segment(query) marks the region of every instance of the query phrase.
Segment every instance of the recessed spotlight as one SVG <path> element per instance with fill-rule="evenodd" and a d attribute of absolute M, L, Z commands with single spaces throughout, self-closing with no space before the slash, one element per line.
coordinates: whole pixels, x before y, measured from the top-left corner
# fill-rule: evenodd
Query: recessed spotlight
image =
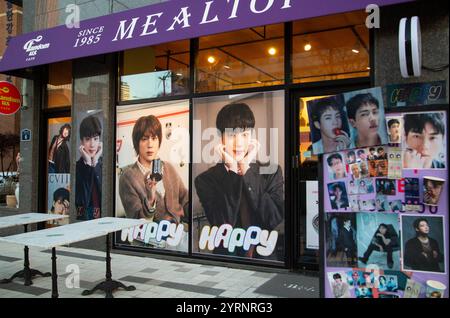
<path fill-rule="evenodd" d="M 229 69 L 231 69 L 231 67 L 227 65 L 224 65 L 224 68 Z"/>
<path fill-rule="evenodd" d="M 273 47 L 272 47 L 268 49 L 268 53 L 273 56 L 277 54 L 277 49 Z"/>
<path fill-rule="evenodd" d="M 372 68 L 368 67 L 365 69 L 369 70 Z"/>
<path fill-rule="evenodd" d="M 352 49 L 352 52 L 356 54 L 359 54 L 361 52 L 357 49 Z"/>
<path fill-rule="evenodd" d="M 306 43 L 308 44 L 305 44 L 304 49 L 306 51 L 310 51 L 312 49 L 312 45 L 310 43 Z"/>
<path fill-rule="evenodd" d="M 256 83 L 261 84 L 262 84 L 262 81 L 258 80 L 257 79 Z"/>
<path fill-rule="evenodd" d="M 215 63 L 216 60 L 215 57 L 211 56 L 209 56 L 207 60 L 208 62 L 208 63 L 212 64 Z"/>

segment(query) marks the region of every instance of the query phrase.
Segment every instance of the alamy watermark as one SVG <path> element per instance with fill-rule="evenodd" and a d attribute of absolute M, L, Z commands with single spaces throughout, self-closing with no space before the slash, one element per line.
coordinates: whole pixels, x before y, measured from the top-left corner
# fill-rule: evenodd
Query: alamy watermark
<path fill-rule="evenodd" d="M 68 13 L 65 22 L 66 27 L 70 29 L 76 28 L 76 29 L 80 28 L 80 8 L 78 5 L 74 4 L 70 4 L 66 6 L 65 12 Z"/>
<path fill-rule="evenodd" d="M 380 28 L 380 9 L 378 5 L 374 4 L 369 4 L 366 8 L 366 13 L 368 13 L 368 15 L 366 19 L 366 27 L 369 29 L 376 28 Z"/>
<path fill-rule="evenodd" d="M 71 289 L 79 289 L 80 287 L 80 269 L 78 265 L 76 264 L 71 264 L 66 267 L 66 273 L 69 273 L 65 281 L 66 288 Z"/>

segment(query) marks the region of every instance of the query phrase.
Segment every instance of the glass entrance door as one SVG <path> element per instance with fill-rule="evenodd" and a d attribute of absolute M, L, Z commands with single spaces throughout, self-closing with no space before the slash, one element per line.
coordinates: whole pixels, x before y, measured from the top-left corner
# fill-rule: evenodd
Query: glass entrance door
<path fill-rule="evenodd" d="M 297 207 L 296 228 L 297 249 L 295 252 L 297 255 L 297 265 L 299 269 L 318 271 L 319 267 L 319 203 L 318 176 L 318 157 L 313 154 L 310 132 L 310 124 L 307 106 L 308 102 L 324 96 L 304 97 L 297 95 L 295 98 L 296 109 L 298 124 L 296 128 L 299 136 L 297 146 L 298 156 L 296 157 L 298 166 L 297 173 L 297 196 L 298 200 L 296 206 Z"/>
<path fill-rule="evenodd" d="M 294 223 L 295 242 L 293 245 L 294 265 L 297 270 L 319 271 L 319 174 L 318 167 L 319 157 L 313 153 L 313 140 L 311 140 L 310 121 L 311 120 L 308 110 L 308 103 L 321 98 L 347 91 L 362 89 L 366 88 L 369 83 L 351 83 L 347 85 L 341 83 L 338 87 L 333 85 L 308 89 L 304 89 L 293 92 L 291 102 L 294 108 L 296 116 L 294 123 L 297 134 L 294 138 L 296 142 L 294 173 L 295 181 L 296 185 L 295 190 L 297 195 L 294 201 L 294 215 L 292 219 Z"/>

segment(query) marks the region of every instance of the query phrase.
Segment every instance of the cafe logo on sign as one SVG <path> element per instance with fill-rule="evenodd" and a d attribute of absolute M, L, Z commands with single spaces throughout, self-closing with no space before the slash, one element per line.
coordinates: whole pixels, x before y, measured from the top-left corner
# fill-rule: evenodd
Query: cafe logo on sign
<path fill-rule="evenodd" d="M 46 43 L 44 44 L 40 43 L 43 39 L 43 35 L 40 35 L 34 39 L 32 39 L 27 42 L 26 43 L 23 48 L 25 50 L 29 57 L 35 57 L 40 50 L 48 49 L 50 47 L 50 43 Z"/>
<path fill-rule="evenodd" d="M 20 109 L 21 103 L 21 96 L 19 90 L 15 86 L 8 82 L 0 82 L 0 114 L 7 115 L 12 115 L 16 113 Z"/>

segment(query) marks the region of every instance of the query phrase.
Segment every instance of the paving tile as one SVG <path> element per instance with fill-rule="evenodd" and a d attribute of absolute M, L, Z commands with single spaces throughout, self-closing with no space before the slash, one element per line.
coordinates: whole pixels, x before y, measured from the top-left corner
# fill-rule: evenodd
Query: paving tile
<path fill-rule="evenodd" d="M 254 272 L 252 275 L 252 276 L 264 278 L 271 278 L 275 275 L 273 273 L 259 272 Z"/>
<path fill-rule="evenodd" d="M 11 263 L 14 262 L 22 260 L 21 258 L 10 257 L 8 256 L 0 255 L 0 261 L 5 262 Z"/>
<path fill-rule="evenodd" d="M 204 281 L 199 283 L 198 282 L 197 286 L 208 287 L 213 287 L 218 284 L 218 282 Z"/>
<path fill-rule="evenodd" d="M 89 260 L 105 262 L 105 256 L 100 256 L 84 254 L 75 252 L 71 252 L 63 250 L 57 250 L 56 253 L 58 259 L 61 256 L 76 258 L 83 260 Z M 44 253 L 50 254 L 53 252 L 50 250 L 46 250 L 41 252 Z"/>
<path fill-rule="evenodd" d="M 229 290 L 225 291 L 219 295 L 218 295 L 219 297 L 230 298 L 235 298 L 239 296 L 239 295 L 243 293 L 238 291 L 232 291 Z"/>
<path fill-rule="evenodd" d="M 134 276 L 128 275 L 130 276 L 125 276 L 117 280 L 119 280 L 119 281 L 135 283 L 149 285 L 158 286 L 156 285 L 160 285 L 165 282 L 163 281 L 162 281 L 150 278 Z"/>
<path fill-rule="evenodd" d="M 215 276 L 221 273 L 218 271 L 212 271 L 208 270 L 210 271 L 205 271 L 200 274 L 211 276 Z"/>
<path fill-rule="evenodd" d="M 191 271 L 191 269 L 182 267 L 176 269 L 173 271 L 177 272 L 181 272 L 186 273 Z"/>
<path fill-rule="evenodd" d="M 151 280 L 151 279 L 143 277 L 131 276 L 126 276 L 121 278 L 120 277 L 119 281 L 123 281 L 132 282 L 136 283 L 145 284 Z"/>
<path fill-rule="evenodd" d="M 205 287 L 187 284 L 183 284 L 170 282 L 165 282 L 161 284 L 160 285 L 160 286 L 170 288 L 188 291 L 188 292 L 201 293 L 212 295 L 218 295 L 220 294 L 225 290 L 208 287 Z"/>
<path fill-rule="evenodd" d="M 157 271 L 158 271 L 158 269 L 152 268 L 147 268 L 143 270 L 140 272 L 147 273 L 153 273 Z"/>
<path fill-rule="evenodd" d="M 48 292 L 50 290 L 48 289 L 42 288 L 34 286 L 24 286 L 22 282 L 22 284 L 16 283 L 11 283 L 9 284 L 2 284 L 0 285 L 0 289 L 12 291 L 27 294 L 28 296 L 32 295 L 33 296 L 38 296 Z"/>
<path fill-rule="evenodd" d="M 127 285 L 134 285 L 137 290 L 129 292 L 118 290 L 115 294 L 115 298 L 208 298 L 212 297 L 221 298 L 264 297 L 277 297 L 254 292 L 266 284 L 275 277 L 276 273 L 237 269 L 225 267 L 170 261 L 148 257 L 133 256 L 112 253 L 112 264 L 113 278 L 122 282 Z M 92 288 L 105 278 L 105 256 L 103 252 L 77 248 L 64 247 L 57 250 L 58 262 L 58 285 L 61 298 L 104 298 L 105 294 L 99 291 L 92 295 L 86 297 L 81 295 L 83 290 Z M 0 298 L 28 297 L 51 298 L 51 278 L 35 278 L 33 287 L 24 287 L 20 279 L 5 290 L 0 284 Z M 11 245 L 0 243 L 0 279 L 7 277 L 22 269 L 22 263 L 23 251 Z M 51 271 L 51 263 L 49 251 L 36 250 L 31 253 L 32 267 L 44 271 Z M 66 267 L 73 264 L 79 265 L 80 271 L 80 288 L 69 289 L 65 282 L 71 273 Z"/>

